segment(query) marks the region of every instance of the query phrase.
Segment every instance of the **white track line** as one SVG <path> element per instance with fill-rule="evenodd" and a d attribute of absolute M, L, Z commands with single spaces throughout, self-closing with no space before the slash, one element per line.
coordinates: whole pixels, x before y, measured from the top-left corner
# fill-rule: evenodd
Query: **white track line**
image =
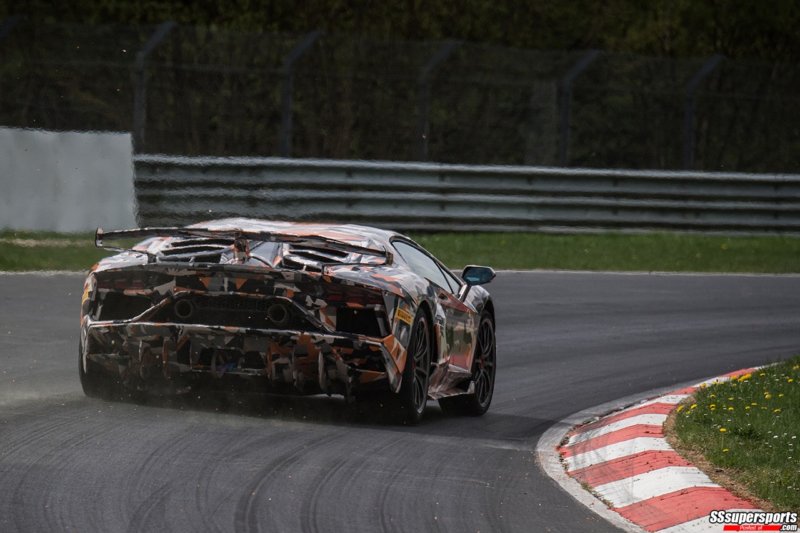
<path fill-rule="evenodd" d="M 724 376 L 720 376 L 722 377 L 718 377 L 709 379 L 697 384 L 698 388 L 699 388 L 704 385 L 707 386 L 719 383 L 728 382 L 731 378 L 732 377 Z"/>
<path fill-rule="evenodd" d="M 681 394 L 677 395 L 667 395 L 644 402 L 633 407 L 636 408 L 657 403 L 672 404 L 677 404 L 690 396 L 689 394 Z"/>

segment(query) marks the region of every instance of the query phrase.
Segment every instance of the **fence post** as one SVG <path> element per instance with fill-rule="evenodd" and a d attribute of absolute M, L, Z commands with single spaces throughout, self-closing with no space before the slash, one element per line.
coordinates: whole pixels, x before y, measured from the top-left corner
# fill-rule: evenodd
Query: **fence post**
<path fill-rule="evenodd" d="M 4 39 L 22 19 L 22 16 L 18 15 L 14 15 L 4 20 L 0 27 L 0 40 Z"/>
<path fill-rule="evenodd" d="M 279 154 L 283 157 L 291 157 L 292 147 L 293 113 L 292 114 L 293 92 L 294 66 L 297 61 L 317 40 L 321 36 L 322 32 L 317 30 L 306 34 L 292 49 L 284 58 L 281 71 L 283 79 L 281 98 L 281 123 L 279 135 Z"/>
<path fill-rule="evenodd" d="M 4 20 L 0 27 L 0 41 L 2 41 L 13 29 L 22 19 L 23 17 L 19 15 L 14 15 Z"/>
<path fill-rule="evenodd" d="M 529 166 L 537 165 L 552 166 L 557 165 L 558 145 L 557 131 L 558 125 L 558 83 L 551 79 L 545 80 L 535 80 L 531 85 L 531 95 L 529 100 L 525 150 L 523 158 L 524 165 Z"/>
<path fill-rule="evenodd" d="M 572 88 L 575 79 L 586 70 L 589 66 L 601 53 L 599 50 L 589 50 L 571 67 L 560 81 L 559 86 L 559 164 L 562 166 L 568 166 L 569 156 L 570 132 L 569 127 L 571 110 Z"/>
<path fill-rule="evenodd" d="M 418 150 L 418 160 L 425 161 L 428 159 L 429 151 L 429 144 L 430 124 L 429 117 L 431 92 L 430 89 L 430 82 L 431 74 L 437 66 L 446 60 L 461 43 L 457 41 L 448 41 L 441 46 L 421 69 L 417 84 L 418 86 L 418 106 L 419 112 L 417 130 L 417 136 L 419 141 Z"/>
<path fill-rule="evenodd" d="M 696 92 L 702 82 L 714 71 L 724 58 L 724 55 L 716 54 L 708 59 L 689 81 L 686 87 L 683 129 L 683 169 L 692 169 L 694 165 L 695 133 L 694 122 L 696 107 Z"/>
<path fill-rule="evenodd" d="M 142 48 L 137 52 L 135 60 L 134 105 L 133 130 L 134 146 L 135 151 L 140 152 L 144 150 L 145 142 L 146 107 L 146 80 L 145 69 L 147 57 L 166 37 L 169 33 L 177 24 L 172 21 L 166 21 L 159 25 Z"/>

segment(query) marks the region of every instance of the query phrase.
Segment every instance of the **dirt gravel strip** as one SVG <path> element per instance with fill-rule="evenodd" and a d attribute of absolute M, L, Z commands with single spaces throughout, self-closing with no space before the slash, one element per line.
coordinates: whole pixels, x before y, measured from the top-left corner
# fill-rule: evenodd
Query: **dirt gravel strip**
<path fill-rule="evenodd" d="M 703 386 L 741 376 L 757 369 L 748 367 L 687 387 L 675 390 L 608 415 L 590 423 L 579 426 L 567 433 L 563 444 L 557 449 L 567 474 L 589 489 L 611 509 L 627 520 L 650 532 L 674 533 L 681 532 L 719 532 L 722 526 L 709 523 L 708 516 L 712 510 L 758 510 L 754 505 L 714 483 L 708 476 L 677 453 L 667 442 L 664 431 L 664 423 L 678 404 Z"/>
<path fill-rule="evenodd" d="M 87 239 L 62 239 L 58 238 L 42 239 L 10 238 L 0 238 L 0 244 L 6 244 L 30 248 L 43 246 L 52 247 L 62 247 L 81 246 L 87 243 Z"/>

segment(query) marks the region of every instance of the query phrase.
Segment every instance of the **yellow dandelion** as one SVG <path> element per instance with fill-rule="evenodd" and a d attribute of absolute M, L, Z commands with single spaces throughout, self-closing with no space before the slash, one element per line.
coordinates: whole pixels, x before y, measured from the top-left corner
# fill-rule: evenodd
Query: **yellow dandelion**
<path fill-rule="evenodd" d="M 787 383 L 791 383 L 795 380 L 791 378 L 788 378 L 787 381 Z"/>
<path fill-rule="evenodd" d="M 779 408 L 777 408 L 773 410 L 773 413 L 780 413 L 781 411 L 781 409 Z"/>
<path fill-rule="evenodd" d="M 768 400 L 772 398 L 772 395 L 768 393 L 764 395 L 764 397 L 767 401 Z"/>
<path fill-rule="evenodd" d="M 731 406 L 730 408 L 729 406 L 727 410 L 730 411 L 734 411 L 734 407 Z"/>
<path fill-rule="evenodd" d="M 678 413 L 682 411 L 684 407 L 683 405 L 679 405 L 676 410 L 677 413 L 678 411 Z"/>
<path fill-rule="evenodd" d="M 784 393 L 781 393 L 777 396 L 780 398 L 784 396 Z"/>
<path fill-rule="evenodd" d="M 724 453 L 730 452 L 729 451 L 729 449 L 727 448 L 725 448 L 721 451 Z"/>
<path fill-rule="evenodd" d="M 750 408 L 750 406 L 745 406 L 745 410 L 749 410 Z"/>
<path fill-rule="evenodd" d="M 691 409 L 693 410 L 694 409 L 697 407 L 697 404 L 695 403 L 691 405 L 690 408 Z"/>
<path fill-rule="evenodd" d="M 722 427 L 718 430 L 723 433 L 727 431 L 726 428 Z"/>
<path fill-rule="evenodd" d="M 751 402 L 752 407 L 753 406 L 757 406 L 758 405 L 757 402 Z"/>
<path fill-rule="evenodd" d="M 763 373 L 761 373 L 758 375 L 762 377 L 766 376 L 766 374 L 762 372 Z"/>

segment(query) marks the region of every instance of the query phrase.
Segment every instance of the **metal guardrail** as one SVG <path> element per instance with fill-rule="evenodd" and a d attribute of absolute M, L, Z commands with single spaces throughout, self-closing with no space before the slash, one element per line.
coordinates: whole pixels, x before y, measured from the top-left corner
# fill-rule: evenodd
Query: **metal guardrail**
<path fill-rule="evenodd" d="M 651 230 L 680 230 L 737 233 L 800 233 L 800 175 L 760 175 L 752 174 L 613 170 L 534 167 L 442 165 L 438 164 L 267 158 L 178 157 L 140 154 L 135 161 L 139 224 L 148 225 L 187 223 L 226 216 L 242 216 L 294 220 L 319 220 L 360 223 L 401 230 L 506 231 Z"/>

